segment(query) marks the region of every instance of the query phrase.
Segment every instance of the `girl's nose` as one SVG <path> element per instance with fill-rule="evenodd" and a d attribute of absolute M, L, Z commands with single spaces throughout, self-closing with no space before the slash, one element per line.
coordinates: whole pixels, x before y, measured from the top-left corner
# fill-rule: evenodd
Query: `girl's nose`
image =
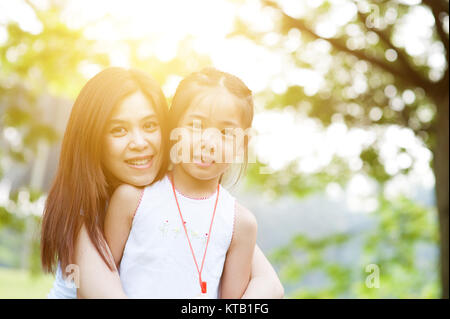
<path fill-rule="evenodd" d="M 204 139 L 202 142 L 202 148 L 205 149 L 209 150 L 213 150 L 217 147 L 216 146 L 213 140 L 209 139 Z"/>
<path fill-rule="evenodd" d="M 215 151 L 217 147 L 218 139 L 219 139 L 218 135 L 220 135 L 220 134 L 214 131 L 207 131 L 202 134 L 202 149 L 206 149 L 211 151 Z"/>

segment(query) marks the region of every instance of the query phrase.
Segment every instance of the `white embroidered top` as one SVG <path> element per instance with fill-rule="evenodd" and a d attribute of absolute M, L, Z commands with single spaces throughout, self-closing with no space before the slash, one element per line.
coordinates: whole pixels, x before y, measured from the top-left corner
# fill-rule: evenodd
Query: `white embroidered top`
<path fill-rule="evenodd" d="M 130 233 L 125 247 L 119 270 L 120 276 L 125 293 L 131 298 L 194 298 L 199 295 L 201 291 L 198 274 L 181 221 L 170 181 L 167 176 L 163 179 L 144 189 L 140 202 L 137 208 Z M 220 186 L 218 202 L 202 273 L 202 280 L 207 282 L 208 298 L 218 298 L 220 280 L 226 256 L 233 234 L 235 213 L 235 199 L 227 190 Z M 177 191 L 177 197 L 186 227 L 198 264 L 200 269 L 207 239 L 217 193 L 202 199 L 196 199 L 190 198 Z M 60 265 L 58 265 L 54 285 L 47 298 L 76 298 L 76 288 L 74 284 L 63 279 Z"/>
<path fill-rule="evenodd" d="M 198 273 L 186 236 L 178 210 L 169 178 L 167 176 L 152 185 L 145 188 L 135 215 L 130 233 L 124 251 L 119 270 L 122 283 L 125 293 L 132 298 L 194 298 L 201 293 Z M 232 238 L 235 214 L 235 199 L 227 190 L 220 186 L 217 207 L 202 273 L 202 280 L 207 282 L 207 292 L 209 298 L 218 298 L 220 281 L 227 252 Z M 207 198 L 199 199 L 190 198 L 177 191 L 177 196 L 181 211 L 197 262 L 200 269 L 207 239 L 217 193 L 216 192 Z"/>

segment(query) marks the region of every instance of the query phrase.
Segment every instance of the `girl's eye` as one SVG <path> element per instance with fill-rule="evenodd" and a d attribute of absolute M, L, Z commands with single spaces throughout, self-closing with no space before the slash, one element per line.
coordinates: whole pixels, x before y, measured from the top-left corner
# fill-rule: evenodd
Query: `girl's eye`
<path fill-rule="evenodd" d="M 121 127 L 115 127 L 111 129 L 110 133 L 116 136 L 121 136 L 125 134 L 126 132 L 125 128 Z"/>
<path fill-rule="evenodd" d="M 235 133 L 234 134 L 234 130 L 231 128 L 225 128 L 227 129 L 223 129 L 220 131 L 222 135 L 222 137 L 227 138 L 233 138 Z"/>
<path fill-rule="evenodd" d="M 153 131 L 158 128 L 158 123 L 154 122 L 148 122 L 144 124 L 144 128 L 148 130 Z"/>

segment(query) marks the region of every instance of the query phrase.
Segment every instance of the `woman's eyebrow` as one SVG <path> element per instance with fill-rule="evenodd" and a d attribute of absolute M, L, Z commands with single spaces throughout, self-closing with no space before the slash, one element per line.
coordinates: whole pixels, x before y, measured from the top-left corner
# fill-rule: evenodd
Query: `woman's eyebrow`
<path fill-rule="evenodd" d="M 122 119 L 113 118 L 115 119 L 111 119 L 107 122 L 110 124 L 119 123 L 123 123 L 127 121 L 123 120 L 120 120 Z"/>
<path fill-rule="evenodd" d="M 124 119 L 118 118 L 117 118 L 113 118 L 109 120 L 109 123 L 123 123 L 130 122 Z M 157 118 L 156 114 L 150 114 L 140 119 L 139 121 L 143 121 L 149 119 Z"/>

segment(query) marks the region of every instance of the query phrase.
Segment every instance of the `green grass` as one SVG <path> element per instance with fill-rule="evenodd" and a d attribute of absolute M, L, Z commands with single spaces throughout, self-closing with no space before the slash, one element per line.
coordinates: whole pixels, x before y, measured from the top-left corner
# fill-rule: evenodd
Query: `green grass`
<path fill-rule="evenodd" d="M 54 278 L 52 275 L 40 275 L 33 278 L 28 271 L 17 269 L 0 268 L 0 299 L 18 299 L 22 298 L 27 299 L 46 298 L 53 284 Z"/>

